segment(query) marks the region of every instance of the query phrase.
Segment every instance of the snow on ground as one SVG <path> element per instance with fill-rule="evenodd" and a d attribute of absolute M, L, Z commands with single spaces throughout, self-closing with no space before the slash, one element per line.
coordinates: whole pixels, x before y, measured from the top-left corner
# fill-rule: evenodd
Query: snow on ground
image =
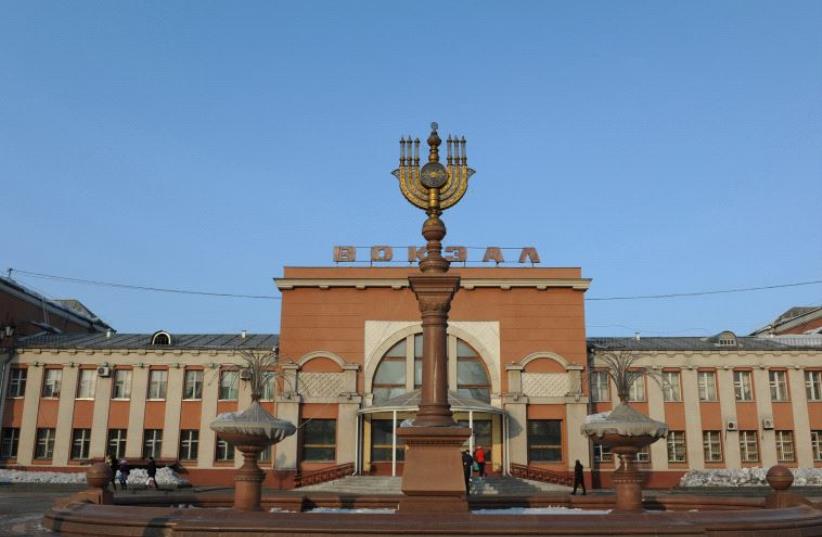
<path fill-rule="evenodd" d="M 190 486 L 189 482 L 181 477 L 169 467 L 162 467 L 157 470 L 156 479 L 157 485 L 161 488 L 178 488 Z M 127 484 L 129 488 L 144 488 L 148 487 L 148 475 L 146 469 L 132 469 L 129 473 Z"/>
<path fill-rule="evenodd" d="M 330 508 L 318 507 L 305 512 L 312 513 L 326 513 L 349 514 L 394 514 L 396 510 L 388 508 L 361 508 L 357 509 L 347 508 Z"/>
<path fill-rule="evenodd" d="M 754 468 L 703 470 L 691 470 L 681 478 L 679 486 L 684 487 L 734 487 L 757 486 L 769 486 L 765 478 L 768 469 L 759 467 Z M 822 468 L 800 468 L 791 470 L 794 475 L 793 486 L 822 486 Z"/>
<path fill-rule="evenodd" d="M 0 469 L 0 483 L 29 483 L 86 484 L 86 479 L 85 472 L 70 473 L 66 472 L 32 471 L 24 471 L 4 469 Z"/>
<path fill-rule="evenodd" d="M 610 513 L 610 510 L 585 509 L 575 508 L 570 508 L 558 506 L 548 506 L 550 507 L 532 508 L 516 508 L 494 509 L 487 509 L 473 510 L 471 513 L 481 515 L 604 515 Z"/>

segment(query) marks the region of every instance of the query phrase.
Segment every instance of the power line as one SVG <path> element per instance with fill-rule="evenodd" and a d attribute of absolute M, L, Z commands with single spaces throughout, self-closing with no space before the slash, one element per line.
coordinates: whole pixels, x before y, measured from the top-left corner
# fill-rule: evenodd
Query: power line
<path fill-rule="evenodd" d="M 221 292 L 204 291 L 174 288 L 166 288 L 86 279 L 55 275 L 9 268 L 8 273 L 10 278 L 13 272 L 33 277 L 90 285 L 146 291 L 228 298 L 236 298 L 270 300 L 278 300 L 282 297 L 270 295 L 257 295 Z M 764 286 L 688 292 L 680 292 L 659 294 L 604 297 L 586 297 L 585 301 L 616 301 L 661 299 L 691 297 L 748 292 L 822 284 L 822 280 L 810 280 L 812 281 L 796 282 Z"/>
<path fill-rule="evenodd" d="M 765 286 L 716 290 L 689 292 L 683 292 L 662 294 L 606 297 L 592 297 L 584 299 L 587 301 L 606 301 L 629 300 L 656 299 L 674 298 L 703 296 L 746 292 L 764 290 L 793 287 L 822 284 L 822 280 L 814 280 L 812 281 L 798 282 Z"/>
<path fill-rule="evenodd" d="M 281 297 L 270 295 L 258 295 L 203 291 L 185 289 L 167 288 L 101 281 L 77 278 L 55 275 L 33 272 L 17 269 L 9 269 L 9 277 L 13 273 L 18 273 L 33 277 L 54 280 L 65 281 L 75 283 L 100 286 L 145 291 L 190 295 L 209 296 L 213 297 L 270 300 L 279 300 Z"/>

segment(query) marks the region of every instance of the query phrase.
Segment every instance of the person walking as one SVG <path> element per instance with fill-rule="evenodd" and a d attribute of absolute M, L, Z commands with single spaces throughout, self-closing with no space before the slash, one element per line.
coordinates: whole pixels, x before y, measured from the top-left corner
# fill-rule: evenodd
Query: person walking
<path fill-rule="evenodd" d="M 586 495 L 586 490 L 585 486 L 583 470 L 583 466 L 581 462 L 577 459 L 575 463 L 574 470 L 574 481 L 573 490 L 572 494 L 575 495 L 578 487 L 581 486 L 582 490 L 582 495 Z"/>
<path fill-rule="evenodd" d="M 122 490 L 127 490 L 127 481 L 130 470 L 128 463 L 125 459 L 121 459 L 119 464 L 118 471 L 118 477 Z"/>
<path fill-rule="evenodd" d="M 149 457 L 146 466 L 147 473 L 148 477 L 148 481 L 147 486 L 152 484 L 157 491 L 159 488 L 156 481 L 157 466 L 155 461 L 153 457 Z"/>
<path fill-rule="evenodd" d="M 485 478 L 485 469 L 486 457 L 485 452 L 482 446 L 478 445 L 474 452 L 473 458 L 476 463 L 478 467 L 478 473 L 480 478 Z"/>
<path fill-rule="evenodd" d="M 110 466 L 111 470 L 111 485 L 113 490 L 116 490 L 116 479 L 117 473 L 119 466 L 119 462 L 109 453 L 106 457 L 105 462 Z"/>
<path fill-rule="evenodd" d="M 471 477 L 473 470 L 474 459 L 473 458 L 467 449 L 462 451 L 462 462 L 464 473 L 465 487 L 466 491 L 466 495 L 470 495 L 470 483 Z"/>

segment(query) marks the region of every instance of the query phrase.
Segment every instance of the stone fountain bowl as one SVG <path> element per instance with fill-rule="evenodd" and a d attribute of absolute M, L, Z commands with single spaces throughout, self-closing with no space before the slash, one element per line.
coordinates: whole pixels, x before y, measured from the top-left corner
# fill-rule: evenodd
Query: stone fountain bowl
<path fill-rule="evenodd" d="M 668 430 L 666 424 L 652 419 L 622 403 L 607 415 L 597 415 L 589 416 L 587 421 L 582 425 L 582 433 L 593 439 L 597 442 L 612 447 L 620 446 L 642 448 L 665 436 Z"/>
<path fill-rule="evenodd" d="M 265 446 L 277 443 L 296 432 L 296 428 L 292 423 L 274 417 L 260 406 L 255 400 L 247 409 L 241 412 L 232 412 L 220 414 L 210 425 L 211 429 L 222 439 L 237 445 Z"/>

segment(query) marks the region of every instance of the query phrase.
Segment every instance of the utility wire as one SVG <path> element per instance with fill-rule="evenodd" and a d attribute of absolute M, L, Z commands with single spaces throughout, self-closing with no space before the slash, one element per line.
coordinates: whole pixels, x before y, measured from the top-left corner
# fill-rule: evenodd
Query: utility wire
<path fill-rule="evenodd" d="M 214 297 L 271 300 L 278 300 L 282 297 L 270 295 L 258 295 L 190 290 L 186 289 L 166 288 L 84 279 L 34 272 L 11 268 L 7 270 L 9 277 L 16 273 L 38 278 L 57 280 L 83 284 L 128 289 L 190 295 L 210 296 Z M 796 282 L 764 286 L 688 292 L 681 292 L 660 294 L 616 296 L 610 297 L 586 297 L 585 301 L 615 301 L 661 299 L 704 296 L 748 292 L 764 290 L 805 286 L 822 284 L 822 280 L 810 280 L 812 281 Z"/>
<path fill-rule="evenodd" d="M 62 276 L 33 272 L 17 269 L 9 269 L 9 276 L 16 273 L 38 278 L 64 281 L 83 284 L 136 290 L 191 295 L 208 296 L 215 297 L 272 300 L 279 300 L 281 297 L 270 295 L 258 295 L 203 291 L 183 289 L 165 288 L 92 280 Z"/>

